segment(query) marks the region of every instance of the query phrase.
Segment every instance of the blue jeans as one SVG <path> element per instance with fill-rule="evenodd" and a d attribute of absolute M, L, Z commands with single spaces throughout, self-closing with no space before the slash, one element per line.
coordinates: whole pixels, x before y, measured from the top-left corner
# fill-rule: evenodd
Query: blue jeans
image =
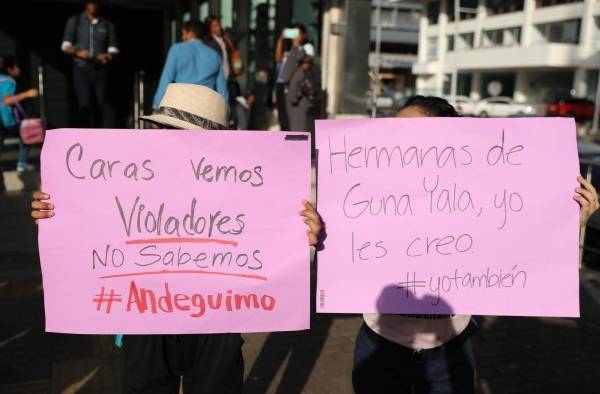
<path fill-rule="evenodd" d="M 7 128 L 0 128 L 0 156 L 3 150 L 4 140 L 8 135 L 14 135 L 18 136 L 19 140 L 19 146 L 18 163 L 23 164 L 23 165 L 27 163 L 29 151 L 30 146 L 23 143 L 19 130 L 19 126 L 12 126 Z"/>
<path fill-rule="evenodd" d="M 472 344 L 468 334 L 462 335 L 442 346 L 431 350 L 425 350 L 420 353 L 387 340 L 374 332 L 364 323 L 356 339 L 352 377 L 354 390 L 358 394 L 475 394 L 475 371 Z"/>

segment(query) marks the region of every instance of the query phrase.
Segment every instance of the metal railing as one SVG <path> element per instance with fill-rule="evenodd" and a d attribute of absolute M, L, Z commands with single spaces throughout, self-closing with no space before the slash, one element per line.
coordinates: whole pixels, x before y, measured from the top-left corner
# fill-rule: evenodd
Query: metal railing
<path fill-rule="evenodd" d="M 588 226 L 592 228 L 596 228 L 600 231 L 600 226 L 595 226 L 593 220 L 581 229 L 580 233 L 579 248 L 580 252 L 579 259 L 579 267 L 582 268 L 583 262 L 584 252 L 586 251 L 590 252 L 594 254 L 600 255 L 600 249 L 593 247 L 585 245 L 585 240 Z M 600 168 L 600 161 L 596 161 L 587 159 L 580 159 L 580 164 L 586 168 L 584 177 L 588 182 L 592 183 L 593 173 L 594 167 Z"/>
<path fill-rule="evenodd" d="M 133 126 L 136 129 L 143 129 L 143 123 L 139 117 L 144 115 L 144 104 L 145 106 L 144 97 L 144 80 L 145 74 L 143 70 L 135 71 L 134 79 L 133 94 L 133 112 L 132 116 Z"/>

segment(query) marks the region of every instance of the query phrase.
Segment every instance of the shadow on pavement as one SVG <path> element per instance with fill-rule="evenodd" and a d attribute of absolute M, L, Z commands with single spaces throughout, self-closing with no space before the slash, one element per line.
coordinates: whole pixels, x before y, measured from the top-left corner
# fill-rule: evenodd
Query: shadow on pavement
<path fill-rule="evenodd" d="M 589 271 L 583 270 L 580 291 L 581 319 L 559 318 L 494 317 L 482 317 L 482 333 L 474 339 L 479 391 L 482 394 L 524 394 L 534 393 L 555 394 L 572 393 L 577 394 L 598 393 L 598 374 L 600 362 L 600 281 L 596 278 L 586 278 Z"/>

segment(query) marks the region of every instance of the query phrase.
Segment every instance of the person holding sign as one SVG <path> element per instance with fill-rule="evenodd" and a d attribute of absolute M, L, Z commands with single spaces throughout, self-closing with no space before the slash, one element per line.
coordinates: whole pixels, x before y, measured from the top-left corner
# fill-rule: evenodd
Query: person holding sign
<path fill-rule="evenodd" d="M 464 394 L 475 393 L 475 366 L 470 334 L 477 328 L 470 315 L 401 315 L 364 313 L 364 323 L 357 336 L 354 353 L 354 363 L 352 375 L 353 386 L 357 394 L 371 393 L 447 393 Z M 460 116 L 446 100 L 435 97 L 414 96 L 403 106 L 396 116 L 406 118 L 419 117 L 456 117 Z M 577 179 L 581 186 L 575 190 L 574 198 L 580 205 L 580 225 L 584 227 L 589 218 L 598 210 L 599 204 L 596 189 L 580 175 Z"/>
<path fill-rule="evenodd" d="M 243 341 L 239 333 L 223 333 L 218 334 L 165 335 L 128 335 L 122 340 L 123 362 L 122 381 L 124 393 L 152 392 L 157 393 L 178 393 L 182 383 L 185 393 L 242 393 L 244 366 L 241 348 Z M 177 129 L 197 129 L 214 130 L 225 129 L 227 118 L 227 105 L 223 97 L 208 87 L 188 84 L 170 84 L 160 104 L 161 112 L 142 118 L 164 128 Z M 299 213 L 308 227 L 307 236 L 310 245 L 315 245 L 321 228 L 320 218 L 311 204 L 307 201 L 302 201 L 303 209 Z M 49 201 L 51 196 L 41 191 L 34 194 L 31 214 L 36 221 L 53 217 L 55 206 Z"/>

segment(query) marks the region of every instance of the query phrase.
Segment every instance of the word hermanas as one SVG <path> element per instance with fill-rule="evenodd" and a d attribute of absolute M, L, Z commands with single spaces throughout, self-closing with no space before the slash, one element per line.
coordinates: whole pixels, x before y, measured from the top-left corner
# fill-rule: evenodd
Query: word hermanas
<path fill-rule="evenodd" d="M 433 146 L 425 147 L 409 146 L 404 148 L 398 145 L 392 146 L 356 146 L 349 148 L 344 134 L 343 141 L 343 148 L 339 149 L 332 147 L 332 140 L 329 136 L 329 154 L 330 174 L 334 173 L 334 159 L 343 160 L 343 169 L 347 173 L 354 169 L 374 167 L 379 168 L 397 166 L 401 168 L 420 168 L 428 166 L 432 166 L 439 169 L 449 167 L 456 168 L 471 165 L 473 160 L 469 145 L 463 145 L 459 147 L 451 146 Z"/>
<path fill-rule="evenodd" d="M 154 314 L 161 313 L 188 312 L 191 317 L 198 318 L 204 316 L 207 310 L 232 312 L 248 310 L 262 310 L 268 312 L 273 311 L 276 305 L 276 298 L 266 294 L 261 296 L 253 293 L 245 294 L 234 294 L 232 290 L 227 290 L 225 294 L 220 293 L 204 295 L 199 293 L 188 294 L 172 293 L 167 282 L 164 283 L 164 293 L 157 296 L 157 292 L 153 290 L 144 288 L 138 288 L 135 281 L 131 281 L 130 285 L 126 312 L 137 312 L 141 314 L 148 312 Z"/>

